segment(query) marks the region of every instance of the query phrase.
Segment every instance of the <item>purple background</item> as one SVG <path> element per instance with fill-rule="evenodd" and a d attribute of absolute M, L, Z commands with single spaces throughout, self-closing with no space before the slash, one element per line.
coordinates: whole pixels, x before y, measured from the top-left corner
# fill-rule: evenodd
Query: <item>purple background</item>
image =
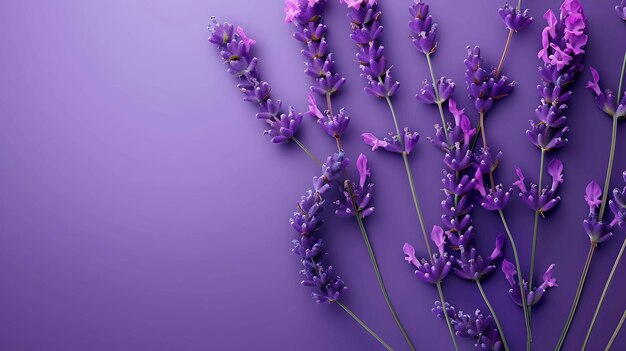
<path fill-rule="evenodd" d="M 292 27 L 283 23 L 282 1 L 246 0 L 215 1 L 183 0 L 44 1 L 25 0 L 0 2 L 0 307 L 0 350 L 349 350 L 380 349 L 379 345 L 336 306 L 317 306 L 299 283 L 298 262 L 290 251 L 293 234 L 287 222 L 296 201 L 319 170 L 294 145 L 274 146 L 261 134 L 262 124 L 254 119 L 254 107 L 244 102 L 207 39 L 206 25 L 210 14 L 242 26 L 259 42 L 254 53 L 261 58 L 260 69 L 278 97 L 304 111 L 309 80 L 304 76 L 300 44 L 291 38 Z M 430 314 L 436 290 L 416 280 L 400 249 L 405 240 L 423 249 L 401 159 L 382 152 L 370 153 L 357 136 L 366 130 L 382 134 L 392 127 L 386 104 L 364 95 L 343 6 L 332 0 L 328 8 L 329 42 L 348 84 L 334 104 L 346 107 L 353 119 L 344 145 L 353 160 L 360 151 L 371 157 L 377 213 L 366 222 L 388 289 L 409 332 L 421 351 L 452 348 L 445 325 Z M 609 145 L 610 119 L 595 108 L 591 94 L 583 88 L 590 74 L 586 70 L 578 81 L 570 111 L 571 143 L 557 155 L 566 163 L 566 182 L 560 191 L 564 201 L 540 226 L 537 266 L 539 274 L 554 261 L 559 287 L 550 291 L 541 305 L 532 310 L 536 350 L 549 350 L 555 345 L 572 300 L 589 244 L 580 224 L 588 211 L 581 195 L 588 180 L 603 181 Z M 539 99 L 535 91 L 543 11 L 558 8 L 558 1 L 532 0 L 523 4 L 531 8 L 537 23 L 515 37 L 503 71 L 520 83 L 514 94 L 495 106 L 487 121 L 492 148 L 502 149 L 506 156 L 496 177 L 508 185 L 514 180 L 513 165 L 521 165 L 535 182 L 540 153 L 529 144 L 524 133 Z M 440 47 L 434 58 L 435 74 L 451 76 L 459 85 L 454 97 L 467 107 L 463 84 L 465 45 L 481 45 L 487 63 L 497 64 L 507 34 L 496 12 L 502 1 L 437 1 L 430 8 L 439 26 Z M 354 221 L 329 217 L 323 235 L 328 241 L 329 259 L 350 287 L 344 301 L 397 350 L 407 349 L 379 292 L 364 245 Z M 416 84 L 428 75 L 425 59 L 416 53 L 407 39 L 408 1 L 383 1 L 386 52 L 403 86 L 395 100 L 401 122 L 428 137 L 439 118 L 435 108 L 415 103 Z M 582 1 L 588 15 L 590 40 L 585 63 L 599 68 L 604 86 L 616 89 L 626 28 L 612 11 L 616 1 Z M 428 227 L 439 222 L 441 153 L 422 139 L 411 160 Z M 620 233 L 599 248 L 566 349 L 578 347 L 624 234 Z M 519 351 L 525 337 L 521 310 L 510 302 L 504 277 L 498 272 L 484 284 L 512 345 Z M 605 345 L 626 304 L 621 266 L 590 343 L 597 348 Z M 533 215 L 515 199 L 506 210 L 527 272 Z M 467 312 L 485 307 L 474 285 L 453 277 L 443 284 L 448 300 Z M 480 239 L 478 245 L 490 253 L 495 236 L 503 230 L 497 217 L 478 208 L 474 216 Z M 309 119 L 299 135 L 319 157 L 332 153 L 334 143 Z M 621 186 L 620 170 L 626 169 L 625 128 L 620 131 L 612 186 Z M 469 340 L 461 340 L 462 349 L 472 349 Z M 616 342 L 626 342 L 626 332 Z"/>

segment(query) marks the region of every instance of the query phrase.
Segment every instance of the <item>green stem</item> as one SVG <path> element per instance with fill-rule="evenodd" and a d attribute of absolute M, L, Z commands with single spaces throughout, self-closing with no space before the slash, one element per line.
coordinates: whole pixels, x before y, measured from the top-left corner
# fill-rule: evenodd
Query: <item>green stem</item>
<path fill-rule="evenodd" d="M 605 351 L 609 351 L 619 332 L 623 324 L 626 319 L 626 310 L 625 310 L 614 332 L 605 349 Z"/>
<path fill-rule="evenodd" d="M 591 261 L 597 245 L 595 242 L 591 242 L 589 251 L 579 283 L 574 300 L 567 319 L 561 334 L 558 342 L 555 348 L 555 351 L 559 351 L 562 347 L 577 309 L 580 298 L 586 279 Z"/>
<path fill-rule="evenodd" d="M 505 46 L 500 61 L 496 70 L 495 75 L 496 79 L 498 78 L 500 74 L 504 64 L 505 59 L 509 50 L 511 41 L 513 36 L 514 30 L 510 29 L 509 32 Z"/>
<path fill-rule="evenodd" d="M 341 302 L 337 300 L 336 303 L 347 313 L 362 327 L 371 335 L 383 346 L 389 351 L 393 351 L 393 349 L 384 341 L 372 330 L 357 316 L 345 305 Z"/>
<path fill-rule="evenodd" d="M 490 303 L 482 286 L 479 279 L 475 279 L 475 281 L 486 304 L 489 309 L 498 329 L 498 331 L 502 340 L 505 351 L 508 351 L 509 349 L 506 339 L 504 335 L 503 329 L 498 319 L 495 311 Z"/>
<path fill-rule="evenodd" d="M 532 291 L 533 285 L 533 279 L 535 262 L 536 246 L 537 237 L 538 229 L 538 221 L 540 213 L 539 211 L 535 211 L 533 235 L 531 254 L 530 270 L 529 281 L 529 291 Z M 538 191 L 541 192 L 542 188 L 543 176 L 545 160 L 545 156 L 546 150 L 542 147 L 541 152 L 540 171 L 538 187 Z M 530 307 L 529 312 L 530 314 Z"/>
<path fill-rule="evenodd" d="M 528 309 L 525 290 L 523 284 L 523 278 L 521 272 L 521 268 L 519 260 L 519 256 L 517 250 L 514 240 L 505 218 L 502 210 L 499 210 L 500 217 L 507 233 L 513 252 L 516 265 L 518 279 L 520 291 L 520 296 L 522 301 L 522 305 L 524 313 L 527 335 L 527 350 L 530 350 L 530 344 L 532 339 L 532 335 L 530 325 L 529 317 L 527 311 Z"/>
<path fill-rule="evenodd" d="M 624 252 L 626 248 L 626 238 L 622 245 L 617 257 L 611 270 L 608 278 L 603 289 L 601 296 L 594 313 L 591 323 L 589 327 L 583 343 L 582 350 L 584 351 L 588 342 L 594 326 L 596 320 L 602 305 L 607 292 L 612 282 L 615 272 Z"/>
<path fill-rule="evenodd" d="M 429 52 L 426 56 L 429 69 L 435 94 L 440 115 L 443 129 L 445 134 L 446 140 L 450 141 L 449 140 L 448 132 L 446 124 L 442 105 L 444 104 L 441 100 L 436 82 L 434 71 L 431 59 L 431 55 Z"/>
<path fill-rule="evenodd" d="M 294 136 L 291 138 L 314 162 L 321 166 L 323 164 L 322 163 L 317 157 L 313 155 L 309 149 L 300 141 Z"/>
<path fill-rule="evenodd" d="M 444 313 L 444 315 L 450 334 L 451 337 L 456 351 L 458 351 L 459 350 L 454 331 L 453 331 L 451 322 L 450 321 L 449 317 L 446 310 L 446 303 L 444 298 L 443 291 L 441 286 L 441 282 L 437 282 L 436 286 L 437 286 L 438 291 L 440 299 Z"/>
<path fill-rule="evenodd" d="M 606 175 L 601 206 L 598 218 L 600 222 L 603 218 L 606 207 L 608 196 L 608 194 L 614 159 L 617 136 L 618 119 L 620 118 L 614 116 L 612 126 L 612 138 L 608 164 L 607 167 Z"/>

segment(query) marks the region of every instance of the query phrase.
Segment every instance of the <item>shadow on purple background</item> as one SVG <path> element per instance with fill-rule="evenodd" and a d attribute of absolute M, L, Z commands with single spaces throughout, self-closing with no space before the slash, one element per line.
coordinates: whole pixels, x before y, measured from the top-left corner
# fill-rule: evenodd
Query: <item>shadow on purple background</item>
<path fill-rule="evenodd" d="M 221 1 L 116 0 L 112 1 L 23 1 L 0 2 L 0 350 L 371 350 L 380 346 L 335 306 L 317 306 L 299 282 L 297 258 L 290 252 L 293 234 L 287 222 L 297 200 L 319 169 L 295 147 L 270 145 L 250 105 L 244 103 L 207 38 L 206 26 L 210 14 L 242 26 L 258 43 L 255 54 L 260 57 L 262 74 L 274 86 L 274 94 L 303 112 L 310 82 L 304 75 L 299 43 L 291 38 L 292 27 L 283 23 L 282 1 L 241 0 Z M 362 131 L 387 132 L 392 126 L 385 104 L 364 95 L 343 6 L 331 0 L 327 17 L 330 46 L 348 83 L 334 105 L 347 107 L 353 121 L 345 141 L 350 158 L 366 152 L 374 170 L 376 214 L 366 221 L 390 294 L 419 350 L 448 350 L 451 344 L 444 324 L 429 313 L 437 291 L 415 279 L 400 249 L 405 240 L 422 247 L 400 158 L 382 153 L 370 153 L 357 137 Z M 556 342 L 571 303 L 589 244 L 580 224 L 588 211 L 581 195 L 588 180 L 603 181 L 608 152 L 611 120 L 594 106 L 591 94 L 583 89 L 590 72 L 586 71 L 578 78 L 570 111 L 570 144 L 558 154 L 567 167 L 561 205 L 540 227 L 537 267 L 539 273 L 554 261 L 559 285 L 533 310 L 534 350 L 550 350 Z M 496 178 L 509 185 L 514 179 L 513 165 L 522 165 L 534 181 L 540 154 L 526 141 L 525 130 L 539 99 L 535 91 L 543 13 L 559 1 L 525 1 L 537 23 L 515 37 L 503 72 L 520 83 L 513 95 L 498 104 L 488 118 L 492 148 L 503 150 L 505 156 Z M 463 84 L 465 45 L 480 44 L 487 64 L 497 64 L 507 34 L 496 12 L 502 1 L 432 1 L 431 12 L 439 23 L 439 49 L 434 58 L 436 73 L 454 78 L 459 85 L 454 97 L 467 107 Z M 381 296 L 357 227 L 350 221 L 329 217 L 324 232 L 332 263 L 350 287 L 344 301 L 397 350 L 406 348 Z M 396 100 L 400 121 L 428 137 L 439 118 L 436 110 L 413 100 L 419 81 L 428 76 L 426 62 L 408 43 L 408 1 L 382 1 L 387 54 L 402 85 Z M 603 86 L 616 89 L 626 29 L 613 12 L 616 1 L 583 1 L 588 18 L 590 39 L 585 63 L 600 69 Z M 600 247 L 592 266 L 586 291 L 565 349 L 578 348 L 624 233 L 617 233 L 615 238 Z M 428 226 L 439 222 L 441 153 L 422 139 L 411 160 Z M 512 345 L 523 345 L 525 336 L 523 316 L 507 295 L 508 285 L 499 271 L 484 284 Z M 591 346 L 604 347 L 625 306 L 621 266 L 591 340 Z M 506 210 L 522 255 L 524 270 L 528 269 L 533 215 L 515 198 Z M 446 299 L 466 311 L 486 308 L 473 284 L 454 278 L 445 281 Z M 481 246 L 489 251 L 501 227 L 497 215 L 477 209 L 474 216 Z M 334 145 L 313 122 L 307 119 L 300 138 L 321 157 L 332 152 Z M 626 169 L 625 127 L 621 124 L 613 184 L 620 187 L 620 171 Z M 461 340 L 462 349 L 472 349 L 471 342 Z M 615 344 L 626 342 L 624 332 Z"/>

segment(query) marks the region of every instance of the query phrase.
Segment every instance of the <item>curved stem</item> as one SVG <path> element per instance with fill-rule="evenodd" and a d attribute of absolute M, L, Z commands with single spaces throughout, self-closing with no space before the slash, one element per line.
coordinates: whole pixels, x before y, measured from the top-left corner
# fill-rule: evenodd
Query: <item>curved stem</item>
<path fill-rule="evenodd" d="M 607 166 L 606 176 L 605 181 L 603 193 L 602 202 L 600 209 L 599 216 L 599 221 L 603 220 L 603 216 L 605 211 L 608 198 L 608 192 L 609 190 L 612 171 L 614 159 L 617 136 L 618 119 L 620 118 L 613 116 L 611 147 L 610 149 L 609 160 Z"/>
<path fill-rule="evenodd" d="M 322 163 L 317 157 L 313 155 L 309 149 L 300 141 L 294 136 L 290 137 L 314 162 L 321 166 L 323 164 Z"/>
<path fill-rule="evenodd" d="M 626 310 L 625 310 L 614 332 L 605 349 L 605 351 L 609 351 L 619 332 L 623 324 L 626 319 Z"/>
<path fill-rule="evenodd" d="M 441 285 L 441 282 L 437 282 L 436 286 L 437 286 L 438 291 L 440 299 L 444 313 L 445 318 L 451 337 L 456 351 L 458 351 L 459 350 L 455 335 L 451 324 L 450 319 L 446 311 L 446 304 L 443 293 Z"/>
<path fill-rule="evenodd" d="M 505 46 L 499 63 L 495 73 L 496 80 L 499 76 L 503 67 L 504 62 L 510 47 L 511 40 L 513 36 L 514 30 L 510 29 L 509 32 Z"/>
<path fill-rule="evenodd" d="M 440 115 L 443 129 L 445 134 L 446 140 L 449 141 L 449 137 L 442 106 L 443 102 L 441 100 L 436 82 L 434 71 L 431 59 L 431 55 L 429 52 L 426 56 L 429 69 L 435 94 Z"/>
<path fill-rule="evenodd" d="M 623 243 L 606 282 L 596 308 L 586 335 L 583 343 L 582 350 L 585 350 L 591 334 L 596 320 L 602 305 L 607 292 L 612 282 L 615 272 L 624 252 L 626 248 L 626 238 Z"/>
<path fill-rule="evenodd" d="M 584 286 L 588 271 L 597 243 L 591 241 L 589 251 L 579 283 L 574 300 L 567 319 L 558 342 L 555 348 L 555 351 L 559 351 L 562 347 L 577 309 L 580 297 Z"/>
<path fill-rule="evenodd" d="M 347 313 L 362 327 L 371 335 L 383 346 L 389 351 L 393 351 L 393 349 L 383 340 L 372 330 L 357 316 L 345 305 L 341 302 L 337 300 L 336 303 Z"/>
<path fill-rule="evenodd" d="M 482 286 L 479 279 L 475 279 L 475 281 L 486 304 L 489 309 L 498 329 L 499 334 L 502 340 L 505 351 L 508 351 L 509 349 L 506 339 L 504 335 L 503 329 L 498 319 L 495 311 L 490 303 Z"/>
<path fill-rule="evenodd" d="M 528 287 L 529 291 L 532 291 L 533 285 L 533 280 L 535 260 L 536 249 L 536 245 L 538 229 L 538 221 L 540 213 L 539 211 L 535 211 L 534 225 L 533 234 L 531 254 L 530 270 L 529 279 L 529 283 Z M 541 151 L 540 171 L 538 186 L 538 191 L 540 192 L 542 191 L 543 171 L 544 171 L 545 157 L 546 150 L 542 148 Z M 530 314 L 530 307 L 529 312 Z"/>
<path fill-rule="evenodd" d="M 484 121 L 485 114 L 481 112 L 480 114 L 479 121 L 479 127 L 480 127 L 483 144 L 484 149 L 487 150 L 489 149 L 487 142 L 486 135 L 486 129 Z M 495 182 L 493 172 L 491 169 L 489 172 L 489 176 L 492 190 L 495 190 Z"/>
<path fill-rule="evenodd" d="M 531 330 L 530 325 L 529 316 L 527 312 L 528 308 L 525 290 L 523 284 L 523 278 L 521 272 L 521 267 L 519 261 L 519 257 L 515 243 L 512 235 L 505 218 L 502 210 L 499 210 L 500 217 L 507 233 L 513 252 L 516 265 L 518 279 L 520 291 L 520 296 L 522 301 L 522 305 L 524 313 L 527 335 L 527 350 L 530 350 L 530 345 L 532 338 Z"/>

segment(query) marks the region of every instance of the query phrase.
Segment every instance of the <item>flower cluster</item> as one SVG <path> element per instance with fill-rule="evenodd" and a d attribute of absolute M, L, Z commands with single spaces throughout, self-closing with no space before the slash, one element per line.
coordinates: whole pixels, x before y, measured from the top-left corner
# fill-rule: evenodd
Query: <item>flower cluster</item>
<path fill-rule="evenodd" d="M 616 189 L 613 190 L 613 199 L 609 201 L 609 206 L 614 215 L 614 219 L 612 222 L 613 225 L 618 225 L 623 228 L 626 224 L 626 185 L 622 190 Z M 623 177 L 625 183 L 626 181 L 626 172 L 623 172 Z"/>
<path fill-rule="evenodd" d="M 530 129 L 526 132 L 529 139 L 536 147 L 548 151 L 559 148 L 569 141 L 565 136 L 569 129 L 566 125 L 567 119 L 564 114 L 568 107 L 567 103 L 572 96 L 571 87 L 577 73 L 583 69 L 581 62 L 587 40 L 586 29 L 586 21 L 581 5 L 575 0 L 566 0 L 561 7 L 560 19 L 558 21 L 552 10 L 548 10 L 544 16 L 548 23 L 542 33 L 542 39 L 543 47 L 538 55 L 543 61 L 543 66 L 538 69 L 542 84 L 538 86 L 538 91 L 541 98 L 539 107 L 534 111 L 538 120 L 530 121 Z"/>
<path fill-rule="evenodd" d="M 374 184 L 369 181 L 371 173 L 366 156 L 361 153 L 357 159 L 356 165 L 359 175 L 359 180 L 358 185 L 349 180 L 345 180 L 343 193 L 344 199 L 342 200 L 337 200 L 335 203 L 338 207 L 335 212 L 338 216 L 347 217 L 351 217 L 357 214 L 364 218 L 372 214 L 375 208 L 369 206 L 372 197 L 372 193 Z"/>
<path fill-rule="evenodd" d="M 363 133 L 361 136 L 362 140 L 368 145 L 372 147 L 372 152 L 379 148 L 382 148 L 390 152 L 402 154 L 403 153 L 409 155 L 419 140 L 419 134 L 416 132 L 410 132 L 407 127 L 398 134 L 389 133 L 389 136 L 383 139 L 379 139 L 371 133 Z"/>
<path fill-rule="evenodd" d="M 468 47 L 468 57 L 464 60 L 466 67 L 466 71 L 465 75 L 468 93 L 474 104 L 475 109 L 482 114 L 486 114 L 492 107 L 494 102 L 508 96 L 513 90 L 516 83 L 513 81 L 509 81 L 505 75 L 496 76 L 496 70 L 492 68 L 489 72 L 483 68 L 483 61 L 480 51 L 480 47 L 475 47 Z"/>
<path fill-rule="evenodd" d="M 244 95 L 244 100 L 256 103 L 259 109 L 256 117 L 266 122 L 269 127 L 264 133 L 271 136 L 271 143 L 283 143 L 289 141 L 294 135 L 301 124 L 302 115 L 294 112 L 293 108 L 289 108 L 286 114 L 281 112 L 282 102 L 271 98 L 271 89 L 268 83 L 260 79 L 257 67 L 258 58 L 252 56 L 250 50 L 256 42 L 248 37 L 240 26 L 235 29 L 230 23 L 218 23 L 213 17 L 208 27 L 209 35 L 209 42 L 217 46 L 229 73 L 241 81 L 238 87 Z"/>
<path fill-rule="evenodd" d="M 420 102 L 428 104 L 438 104 L 443 103 L 449 99 L 453 92 L 455 88 L 455 83 L 450 79 L 446 79 L 445 77 L 441 77 L 438 81 L 437 79 L 435 86 L 426 80 L 427 79 L 423 80 L 421 89 L 415 97 Z M 440 96 L 438 101 L 437 96 Z"/>
<path fill-rule="evenodd" d="M 604 112 L 610 116 L 616 118 L 624 118 L 626 115 L 626 92 L 618 103 L 617 99 L 614 93 L 609 89 L 602 91 L 599 85 L 599 74 L 595 68 L 591 67 L 590 68 L 593 80 L 588 82 L 587 86 L 595 95 L 595 101 L 597 106 Z"/>
<path fill-rule="evenodd" d="M 317 234 L 323 222 L 320 217 L 325 203 L 324 196 L 331 187 L 332 183 L 340 177 L 348 162 L 342 151 L 328 158 L 322 169 L 322 175 L 313 179 L 313 189 L 307 191 L 297 204 L 297 210 L 289 220 L 292 227 L 301 238 L 293 241 L 293 252 L 299 256 L 303 268 L 300 272 L 303 277 L 302 285 L 317 288 L 312 294 L 313 298 L 319 303 L 331 303 L 337 301 L 341 292 L 346 288 L 340 277 L 335 275 L 332 266 L 327 266 L 322 262 L 325 255 L 324 249 L 325 243 Z"/>
<path fill-rule="evenodd" d="M 403 249 L 404 254 L 406 255 L 405 260 L 416 267 L 415 275 L 421 280 L 428 283 L 435 284 L 440 283 L 450 272 L 452 268 L 452 262 L 454 261 L 454 257 L 445 252 L 445 244 L 446 242 L 443 229 L 438 226 L 433 226 L 431 234 L 431 239 L 435 244 L 438 249 L 438 253 L 433 253 L 432 258 L 418 260 L 415 255 L 415 250 L 413 246 L 407 243 L 404 244 Z"/>
<path fill-rule="evenodd" d="M 509 30 L 514 31 L 518 31 L 523 29 L 529 26 L 533 21 L 533 17 L 530 17 L 528 8 L 522 12 L 521 9 L 519 9 L 512 7 L 506 2 L 504 6 L 498 10 L 498 13 L 504 23 Z"/>
<path fill-rule="evenodd" d="M 484 186 L 482 174 L 480 168 L 477 168 L 474 178 L 476 181 L 476 188 L 481 196 L 481 206 L 485 209 L 489 211 L 500 211 L 504 209 L 508 203 L 513 189 L 505 190 L 501 184 L 495 186 L 488 190 Z"/>
<path fill-rule="evenodd" d="M 553 277 L 553 272 L 555 265 L 551 264 L 545 272 L 543 276 L 543 283 L 529 291 L 527 282 L 523 281 L 526 302 L 527 306 L 533 306 L 539 302 L 548 288 L 553 287 L 559 287 L 556 283 L 556 278 Z M 517 272 L 514 264 L 504 259 L 502 265 L 502 271 L 511 287 L 509 293 L 514 303 L 521 307 L 523 305 L 520 288 L 518 283 L 516 280 Z"/>
<path fill-rule="evenodd" d="M 308 99 L 309 109 L 306 114 L 316 119 L 317 122 L 327 134 L 334 138 L 341 138 L 348 126 L 351 118 L 345 113 L 345 109 L 340 109 L 338 113 L 334 115 L 328 111 L 323 112 L 319 109 L 314 95 L 310 93 Z"/>
<path fill-rule="evenodd" d="M 431 54 L 435 52 L 437 47 L 436 34 L 437 24 L 433 22 L 433 18 L 429 14 L 429 5 L 420 0 L 416 0 L 414 4 L 409 7 L 409 11 L 412 17 L 409 23 L 410 28 L 412 33 L 410 37 L 415 48 L 424 54 Z"/>
<path fill-rule="evenodd" d="M 383 28 L 380 22 L 381 13 L 378 9 L 377 0 L 340 0 L 340 2 L 345 3 L 349 8 L 348 16 L 351 20 L 352 32 L 350 36 L 359 48 L 359 51 L 356 56 L 362 72 L 362 77 L 367 80 L 366 92 L 374 96 L 382 98 L 391 97 L 396 92 L 400 84 L 391 77 L 390 72 L 384 52 L 384 48 L 380 43 L 380 38 Z"/>
<path fill-rule="evenodd" d="M 499 351 L 504 349 L 500 334 L 491 314 L 486 316 L 477 308 L 473 315 L 463 313 L 463 311 L 457 311 L 451 304 L 445 303 L 445 311 L 440 301 L 435 301 L 435 307 L 431 310 L 435 316 L 443 320 L 447 314 L 451 322 L 457 336 L 474 340 L 474 345 L 478 350 L 491 351 Z"/>
<path fill-rule="evenodd" d="M 531 183 L 530 189 L 527 188 L 525 182 L 525 178 L 521 169 L 516 166 L 516 172 L 519 179 L 513 184 L 518 187 L 520 191 L 519 196 L 523 203 L 533 211 L 537 211 L 543 215 L 548 211 L 556 206 L 560 201 L 560 197 L 555 195 L 560 184 L 564 182 L 563 173 L 563 165 L 561 161 L 555 158 L 547 165 L 547 173 L 551 176 L 552 180 L 551 185 L 541 189 L 541 193 L 539 193 L 538 186 Z"/>
<path fill-rule="evenodd" d="M 502 255 L 502 249 L 505 239 L 505 235 L 501 234 L 496 239 L 495 247 L 491 255 L 484 258 L 478 254 L 475 248 L 471 246 L 468 251 L 464 246 L 461 246 L 461 250 L 460 259 L 457 260 L 457 267 L 453 269 L 456 275 L 463 279 L 470 280 L 480 280 L 484 278 L 496 269 L 494 262 Z"/>
<path fill-rule="evenodd" d="M 598 209 L 602 203 L 601 196 L 602 198 L 602 190 L 600 186 L 597 182 L 593 181 L 587 185 L 584 197 L 589 209 L 588 217 L 583 222 L 583 227 L 590 239 L 591 243 L 601 243 L 609 239 L 613 235 L 612 230 L 615 223 L 607 223 L 601 218 L 599 218 Z"/>

